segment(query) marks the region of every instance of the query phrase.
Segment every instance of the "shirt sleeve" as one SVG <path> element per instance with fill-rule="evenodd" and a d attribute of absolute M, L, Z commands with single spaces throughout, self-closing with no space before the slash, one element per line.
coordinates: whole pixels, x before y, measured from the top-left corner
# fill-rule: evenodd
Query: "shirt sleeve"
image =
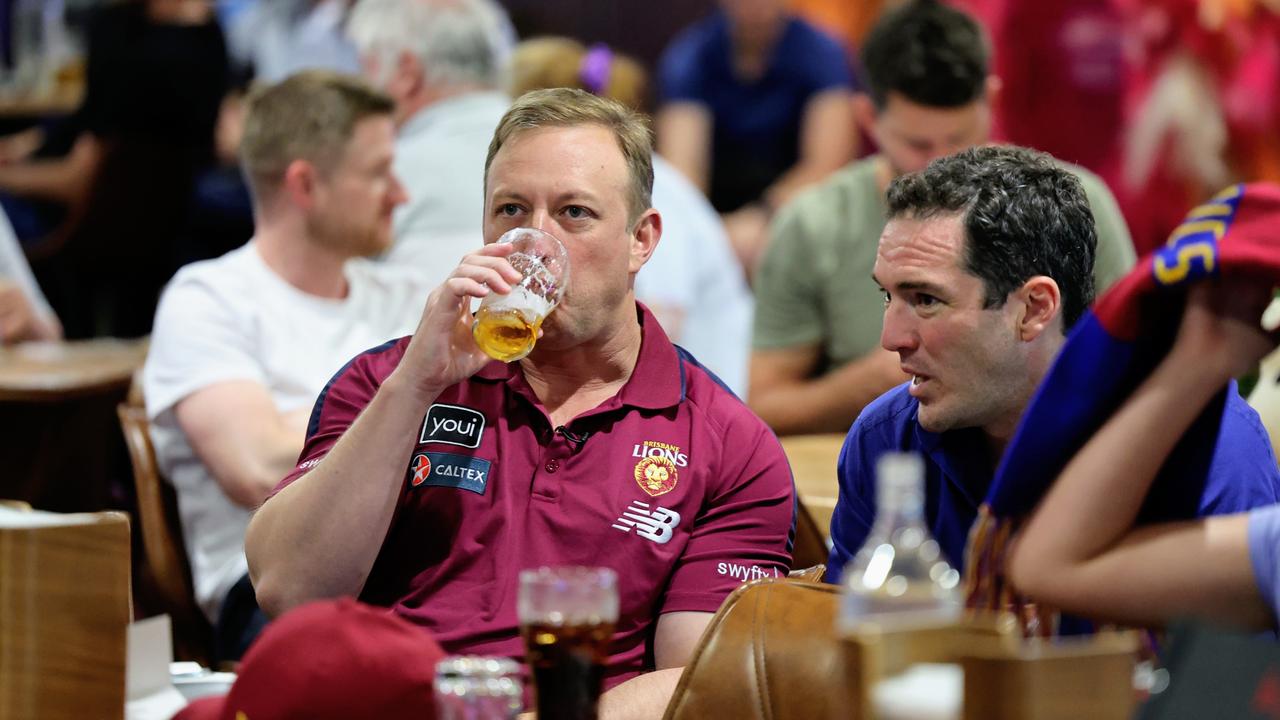
<path fill-rule="evenodd" d="M 854 84 L 850 58 L 838 41 L 816 28 L 811 28 L 809 45 L 805 54 L 807 61 L 806 73 L 812 94 L 834 89 L 853 90 Z"/>
<path fill-rule="evenodd" d="M 1273 614 L 1277 614 L 1277 598 L 1280 594 L 1280 573 L 1277 566 L 1280 562 L 1280 505 L 1272 505 L 1254 510 L 1249 513 L 1247 534 L 1249 554 L 1257 588 L 1260 595 L 1272 610 Z"/>
<path fill-rule="evenodd" d="M 830 530 L 832 547 L 824 580 L 831 583 L 839 583 L 844 568 L 861 547 L 869 535 L 876 516 L 875 500 L 874 455 L 867 442 L 868 436 L 860 417 L 852 427 L 839 456 L 837 471 L 839 486 L 838 498 L 832 517 Z"/>
<path fill-rule="evenodd" d="M 1227 397 L 1216 444 L 1214 448 L 1209 477 L 1200 500 L 1198 511 L 1200 516 L 1237 513 L 1280 502 L 1280 471 L 1266 431 L 1257 414 L 1239 395 L 1237 384 L 1233 380 L 1227 387 Z"/>
<path fill-rule="evenodd" d="M 1132 269 L 1136 262 L 1136 255 L 1129 231 L 1115 198 L 1100 179 L 1090 174 L 1081 174 L 1081 179 L 1094 218 L 1097 236 L 1094 270 L 1095 291 L 1098 296 Z"/>
<path fill-rule="evenodd" d="M 312 469 L 326 456 L 372 399 L 380 386 L 380 380 L 374 375 L 370 366 L 372 358 L 393 347 L 397 343 L 393 341 L 361 354 L 349 362 L 333 376 L 318 396 L 309 419 L 305 442 L 294 469 L 287 474 L 270 493 L 269 499 Z"/>
<path fill-rule="evenodd" d="M 237 311 L 236 299 L 228 289 L 200 279 L 180 276 L 163 294 L 157 312 L 143 374 L 144 393 L 149 418 L 153 421 L 192 393 L 220 382 L 235 380 L 250 380 L 266 386 L 267 381 L 252 330 L 254 322 L 242 312 Z"/>
<path fill-rule="evenodd" d="M 824 327 L 814 255 L 809 246 L 808 235 L 812 230 L 805 218 L 805 196 L 801 196 L 797 201 L 787 206 L 771 225 L 771 240 L 755 277 L 756 307 L 753 325 L 752 345 L 755 350 L 779 349 L 822 342 Z"/>
<path fill-rule="evenodd" d="M 752 442 L 727 444 L 723 451 L 722 476 L 728 479 L 714 496 L 710 497 L 695 522 L 691 537 L 673 572 L 659 612 L 695 611 L 715 612 L 727 596 L 745 580 L 786 575 L 789 569 L 796 507 L 794 486 L 788 462 L 776 437 L 760 422 L 752 416 L 751 421 L 758 425 Z M 750 453 L 739 452 L 742 447 L 754 448 Z M 742 437 L 730 430 L 725 437 Z"/>

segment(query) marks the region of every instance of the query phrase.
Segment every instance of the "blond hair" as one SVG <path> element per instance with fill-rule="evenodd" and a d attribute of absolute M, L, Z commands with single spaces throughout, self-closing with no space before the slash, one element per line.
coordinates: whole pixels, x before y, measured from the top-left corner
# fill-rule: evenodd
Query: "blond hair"
<path fill-rule="evenodd" d="M 375 116 L 391 116 L 395 102 L 357 78 L 326 71 L 313 70 L 297 73 L 278 83 L 255 90 L 248 99 L 240 150 L 241 164 L 258 204 L 272 199 L 281 187 L 288 165 L 296 160 L 305 160 L 317 166 L 322 172 L 330 170 L 351 138 L 355 127 L 361 120 Z"/>
<path fill-rule="evenodd" d="M 536 129 L 596 125 L 606 128 L 613 133 L 626 162 L 630 177 L 629 208 L 632 223 L 650 207 L 653 183 L 652 134 L 647 118 L 616 101 L 594 95 L 586 91 L 572 88 L 550 88 L 531 91 L 517 98 L 498 124 L 489 148 L 485 163 L 484 180 L 487 190 L 489 170 L 494 158 L 502 146 L 520 132 Z"/>
<path fill-rule="evenodd" d="M 510 96 L 517 97 L 535 89 L 558 87 L 570 87 L 591 91 L 619 102 L 637 111 L 642 111 L 646 105 L 647 77 L 643 68 L 634 58 L 610 51 L 607 78 L 603 88 L 588 87 L 583 78 L 583 63 L 589 51 L 587 47 L 578 41 L 562 37 L 538 37 L 518 43 L 512 54 L 508 78 Z"/>

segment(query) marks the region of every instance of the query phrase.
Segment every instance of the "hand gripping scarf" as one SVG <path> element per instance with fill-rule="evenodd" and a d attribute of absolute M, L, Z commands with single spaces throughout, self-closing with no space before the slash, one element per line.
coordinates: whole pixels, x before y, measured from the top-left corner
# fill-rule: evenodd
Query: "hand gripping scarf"
<path fill-rule="evenodd" d="M 1135 268 L 1105 293 L 1077 323 L 1051 369 L 1039 387 L 1005 453 L 968 541 L 965 583 L 968 607 L 979 609 L 1012 609 L 1018 614 L 1028 635 L 1047 636 L 1056 633 L 1056 614 L 1022 599 L 1005 578 L 1006 555 L 1013 535 L 1075 453 L 1154 369 L 1173 344 L 1189 285 L 1216 275 L 1266 278 L 1280 285 L 1280 186 L 1268 184 L 1234 185 L 1191 211 L 1162 248 L 1144 257 Z M 1212 452 L 1189 452 L 1190 448 L 1214 447 L 1228 389 L 1220 392 L 1185 433 L 1158 474 L 1140 520 L 1149 516 L 1153 499 L 1157 500 L 1162 520 L 1193 517 L 1208 476 Z"/>

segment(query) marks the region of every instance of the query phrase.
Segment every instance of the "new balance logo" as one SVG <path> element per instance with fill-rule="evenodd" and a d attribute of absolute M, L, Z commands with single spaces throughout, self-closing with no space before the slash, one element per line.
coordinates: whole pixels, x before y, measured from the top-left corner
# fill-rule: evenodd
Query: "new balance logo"
<path fill-rule="evenodd" d="M 665 544 L 671 540 L 675 529 L 681 520 L 680 514 L 674 510 L 658 507 L 651 508 L 650 504 L 635 500 L 615 523 L 611 526 L 629 534 L 634 528 L 636 534 L 659 544 Z"/>

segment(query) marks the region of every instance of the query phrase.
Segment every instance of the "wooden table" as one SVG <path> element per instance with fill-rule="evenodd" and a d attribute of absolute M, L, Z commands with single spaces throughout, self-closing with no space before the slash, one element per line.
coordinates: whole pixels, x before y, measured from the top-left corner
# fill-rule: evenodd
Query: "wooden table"
<path fill-rule="evenodd" d="M 0 455 L 5 461 L 0 473 L 0 497 L 27 501 L 37 508 L 67 512 L 121 508 L 121 481 L 128 491 L 129 467 L 115 408 L 127 396 L 133 375 L 145 358 L 147 341 L 102 339 L 61 343 L 35 343 L 0 349 Z"/>
<path fill-rule="evenodd" d="M 780 439 L 791 467 L 798 495 L 824 536 L 829 537 L 831 517 L 834 510 L 838 493 L 837 460 L 845 438 L 844 434 L 822 434 L 818 435 L 787 436 Z"/>
<path fill-rule="evenodd" d="M 35 94 L 6 95 L 0 98 L 0 118 L 36 118 L 53 117 L 69 115 L 79 108 L 85 94 L 85 82 L 76 80 L 56 84 L 47 92 Z"/>
<path fill-rule="evenodd" d="M 145 340 L 99 339 L 58 343 L 27 343 L 7 348 L 0 348 L 0 402 L 60 402 L 88 395 L 98 395 L 128 388 L 135 370 L 141 366 L 146 354 L 147 344 Z"/>

